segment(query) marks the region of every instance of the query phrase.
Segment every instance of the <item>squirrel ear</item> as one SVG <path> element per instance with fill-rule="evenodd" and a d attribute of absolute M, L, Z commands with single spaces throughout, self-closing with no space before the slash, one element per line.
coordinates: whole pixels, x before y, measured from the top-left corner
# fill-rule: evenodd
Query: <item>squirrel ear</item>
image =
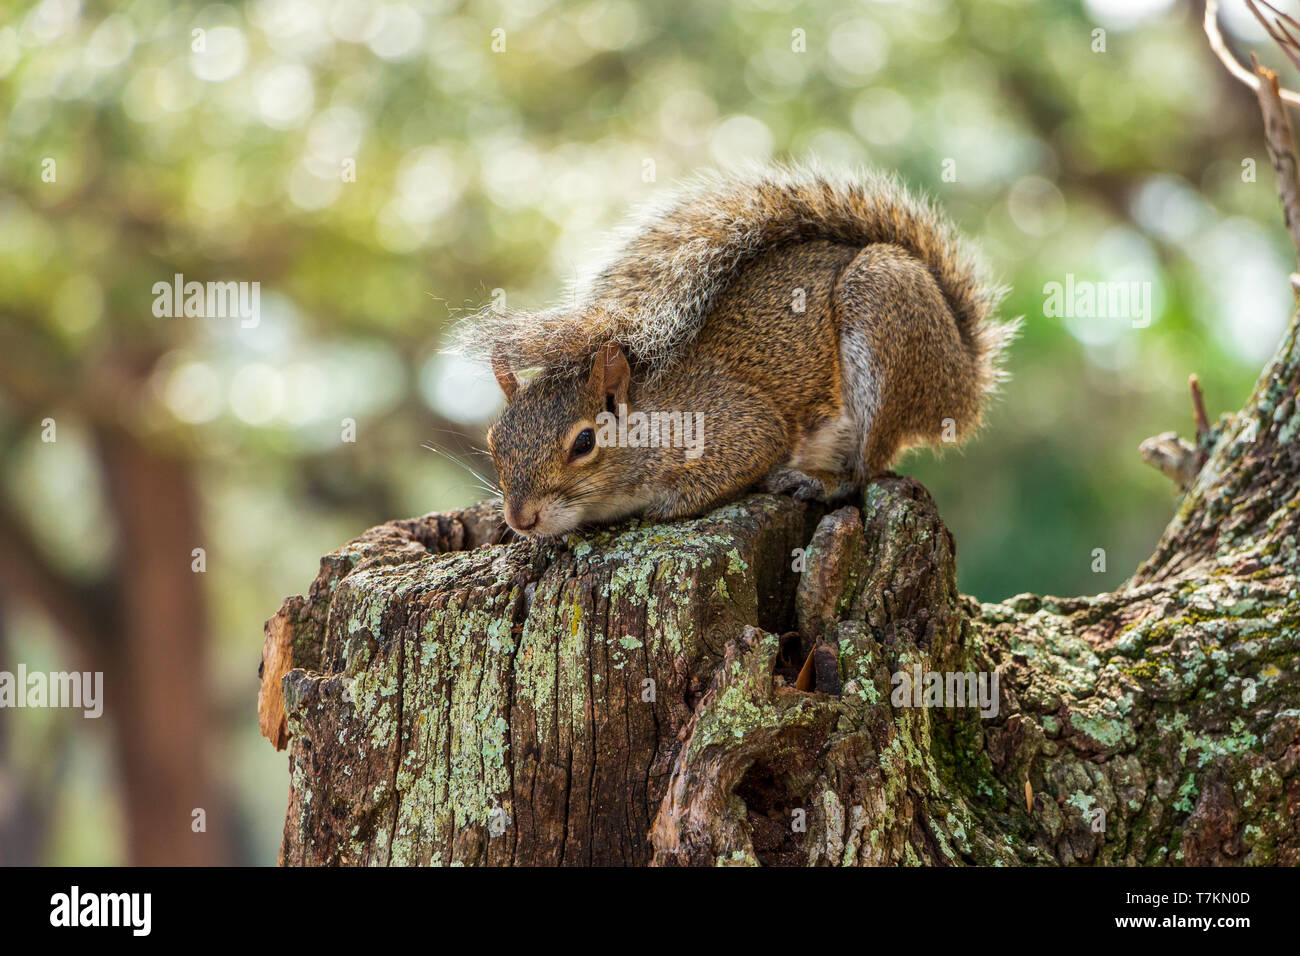
<path fill-rule="evenodd" d="M 608 398 L 612 398 L 615 405 L 626 404 L 628 387 L 630 379 L 630 366 L 621 346 L 616 343 L 607 343 L 597 354 L 593 369 L 593 378 L 598 376 L 603 384 L 603 393 Z"/>
<path fill-rule="evenodd" d="M 519 386 L 519 380 L 517 375 L 510 367 L 506 359 L 498 353 L 494 352 L 491 362 L 494 374 L 508 402 L 512 401 Z"/>

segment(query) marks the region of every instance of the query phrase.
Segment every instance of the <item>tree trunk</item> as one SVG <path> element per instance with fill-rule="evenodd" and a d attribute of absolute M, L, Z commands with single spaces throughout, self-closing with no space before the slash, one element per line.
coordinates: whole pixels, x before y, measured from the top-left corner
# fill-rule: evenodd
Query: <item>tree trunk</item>
<path fill-rule="evenodd" d="M 867 487 L 862 506 L 826 511 L 779 496 L 754 495 L 691 522 L 625 525 L 551 546 L 493 543 L 496 523 L 487 506 L 387 523 L 326 557 L 307 597 L 291 598 L 268 624 L 260 714 L 268 737 L 291 748 L 291 793 L 280 860 L 286 864 L 1283 864 L 1300 865 L 1300 690 L 1296 672 L 1300 609 L 1296 601 L 1300 364 L 1295 325 L 1243 411 L 1203 437 L 1210 454 L 1151 559 L 1117 592 L 1067 599 L 1026 595 L 986 605 L 956 592 L 954 543 L 926 490 L 910 479 L 886 476 Z M 925 697 L 928 673 L 997 680 L 993 702 Z"/>
<path fill-rule="evenodd" d="M 214 785 L 210 769 L 209 698 L 203 679 L 209 627 L 200 574 L 192 570 L 192 549 L 205 544 L 191 462 L 159 453 L 123 430 L 101 427 L 97 433 L 109 497 L 116 520 L 121 571 L 112 584 L 114 615 L 98 623 L 106 683 L 106 711 L 116 730 L 126 823 L 127 859 L 136 866 L 214 865 L 228 862 L 224 793 Z M 196 831 L 195 810 L 201 810 L 202 830 Z M 195 675 L 193 680 L 179 680 L 176 675 Z"/>

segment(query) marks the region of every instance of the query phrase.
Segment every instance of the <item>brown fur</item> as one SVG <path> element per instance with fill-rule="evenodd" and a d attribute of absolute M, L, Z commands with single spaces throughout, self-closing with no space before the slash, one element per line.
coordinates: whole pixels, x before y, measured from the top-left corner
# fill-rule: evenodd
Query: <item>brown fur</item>
<path fill-rule="evenodd" d="M 873 423 L 863 458 L 866 478 L 888 468 L 903 450 L 914 445 L 940 441 L 946 420 L 951 418 L 957 443 L 966 439 L 981 423 L 985 389 L 977 358 L 962 340 L 951 311 L 930 272 L 898 246 L 880 244 L 862 250 L 836 286 L 836 305 L 843 323 L 860 323 L 875 354 L 880 410 Z"/>
<path fill-rule="evenodd" d="M 768 191 L 717 198 L 705 208 L 679 205 L 628 243 L 636 251 L 602 273 L 595 297 L 575 311 L 540 316 L 525 334 L 502 325 L 493 366 L 511 402 L 488 438 L 506 498 L 508 520 L 532 534 L 557 534 L 584 522 L 607 522 L 635 513 L 668 519 L 697 514 L 757 486 L 807 497 L 834 498 L 886 467 L 909 445 L 939 441 L 948 419 L 958 441 L 977 429 L 985 396 L 998 377 L 996 359 L 1011 330 L 987 321 L 998 292 L 983 284 L 957 240 L 935 211 L 896 192 L 872 205 L 855 191 L 847 208 L 838 187 L 801 181 Z M 573 437 L 622 400 L 631 411 L 702 412 L 705 425 L 704 453 L 692 460 L 681 447 L 605 447 L 574 457 Z M 675 308 L 693 317 L 645 319 L 676 341 L 658 349 L 643 336 L 616 335 L 631 314 Z M 683 261 L 726 275 L 674 293 L 659 289 L 675 277 L 669 264 Z M 869 224 L 818 220 L 870 204 Z M 519 385 L 513 369 L 542 357 L 543 371 L 532 383 Z M 743 222 L 766 243 L 752 250 L 751 237 L 727 241 Z M 845 242 L 869 226 L 881 234 L 869 242 Z M 794 308 L 802 289 L 804 309 Z"/>

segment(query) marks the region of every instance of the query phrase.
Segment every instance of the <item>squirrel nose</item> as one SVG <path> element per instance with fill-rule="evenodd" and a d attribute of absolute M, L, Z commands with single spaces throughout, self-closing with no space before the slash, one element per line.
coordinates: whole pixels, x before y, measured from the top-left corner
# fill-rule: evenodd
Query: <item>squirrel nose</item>
<path fill-rule="evenodd" d="M 520 507 L 511 507 L 507 515 L 508 523 L 518 531 L 525 532 L 530 530 L 537 526 L 539 519 L 539 509 L 533 509 L 530 517 L 524 518 L 524 509 Z"/>

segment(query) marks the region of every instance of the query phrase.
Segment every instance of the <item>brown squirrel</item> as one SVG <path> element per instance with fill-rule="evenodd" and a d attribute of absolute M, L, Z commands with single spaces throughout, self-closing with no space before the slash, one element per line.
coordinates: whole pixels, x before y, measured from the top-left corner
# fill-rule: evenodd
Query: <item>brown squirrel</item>
<path fill-rule="evenodd" d="M 675 192 L 626 230 L 619 250 L 575 305 L 539 313 L 482 314 L 460 329 L 459 348 L 489 360 L 509 404 L 487 438 L 501 483 L 506 523 L 525 536 L 548 536 L 637 514 L 660 520 L 696 516 L 753 488 L 830 501 L 859 488 L 911 445 L 966 439 L 979 426 L 985 397 L 1000 380 L 999 357 L 1017 328 L 991 319 L 1002 294 L 945 217 L 890 176 L 833 174 L 813 167 L 788 166 L 705 176 Z M 539 369 L 525 385 L 517 373 Z"/>

